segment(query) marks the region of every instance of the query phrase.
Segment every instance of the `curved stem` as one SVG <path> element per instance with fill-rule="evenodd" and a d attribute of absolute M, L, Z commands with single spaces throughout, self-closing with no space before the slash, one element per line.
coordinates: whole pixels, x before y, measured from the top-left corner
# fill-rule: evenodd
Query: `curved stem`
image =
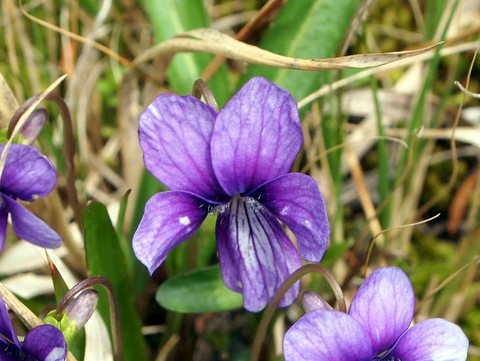
<path fill-rule="evenodd" d="M 211 90 L 205 81 L 201 79 L 197 79 L 199 80 L 196 80 L 193 86 L 192 93 L 193 96 L 199 99 L 203 96 L 207 104 L 211 107 L 217 112 L 219 111 L 219 108 L 215 98 Z"/>
<path fill-rule="evenodd" d="M 340 286 L 328 269 L 318 264 L 307 264 L 298 269 L 287 278 L 279 288 L 265 310 L 259 325 L 256 331 L 254 338 L 251 355 L 248 361 L 257 361 L 260 354 L 262 344 L 264 340 L 270 322 L 282 298 L 285 294 L 300 278 L 309 273 L 316 272 L 324 276 L 331 287 L 337 300 L 339 311 L 346 312 L 346 303 Z"/>
<path fill-rule="evenodd" d="M 63 121 L 64 145 L 64 150 L 63 148 L 66 171 L 66 186 L 68 201 L 73 210 L 75 221 L 81 230 L 82 228 L 82 213 L 75 185 L 75 167 L 74 163 L 75 145 L 75 141 L 73 133 L 72 122 L 69 109 L 62 97 L 55 93 L 49 93 L 45 96 L 45 100 L 49 100 L 55 102 L 59 108 L 61 117 Z M 9 124 L 7 136 L 11 136 L 19 120 L 23 114 L 42 94 L 37 94 L 26 101 L 20 106 L 14 114 Z"/>
<path fill-rule="evenodd" d="M 61 314 L 76 295 L 83 291 L 96 285 L 98 286 L 102 286 L 107 292 L 109 304 L 110 318 L 114 346 L 115 360 L 120 361 L 124 361 L 124 354 L 119 319 L 119 307 L 118 302 L 113 285 L 106 278 L 97 276 L 86 279 L 80 282 L 73 287 L 66 293 L 57 307 L 56 311 L 57 315 Z"/>

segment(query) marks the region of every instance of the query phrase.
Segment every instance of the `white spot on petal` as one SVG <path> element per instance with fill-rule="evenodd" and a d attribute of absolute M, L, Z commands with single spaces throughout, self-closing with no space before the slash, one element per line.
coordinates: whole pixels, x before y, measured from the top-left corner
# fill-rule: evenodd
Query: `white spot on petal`
<path fill-rule="evenodd" d="M 280 212 L 280 215 L 285 215 L 287 214 L 290 207 L 289 206 L 285 206 Z"/>
<path fill-rule="evenodd" d="M 45 359 L 45 361 L 52 361 L 63 360 L 65 353 L 65 352 L 64 348 L 58 347 L 56 347 L 52 349 Z"/>
<path fill-rule="evenodd" d="M 242 282 L 238 281 L 237 284 L 238 287 L 242 289 L 243 287 L 243 286 Z"/>
<path fill-rule="evenodd" d="M 308 220 L 304 220 L 303 224 L 304 222 L 304 224 L 307 228 L 311 228 L 312 226 L 311 222 Z"/>
<path fill-rule="evenodd" d="M 179 223 L 186 226 L 190 224 L 191 222 L 189 218 L 190 217 L 185 216 L 184 217 L 180 217 L 179 219 Z"/>

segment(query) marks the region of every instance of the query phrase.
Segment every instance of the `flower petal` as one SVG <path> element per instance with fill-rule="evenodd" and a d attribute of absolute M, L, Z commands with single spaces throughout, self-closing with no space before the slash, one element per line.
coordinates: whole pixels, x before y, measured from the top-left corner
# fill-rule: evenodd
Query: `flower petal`
<path fill-rule="evenodd" d="M 391 354 L 393 356 L 403 361 L 466 361 L 469 342 L 460 327 L 443 319 L 429 319 L 419 323 L 408 330 L 401 338 Z"/>
<path fill-rule="evenodd" d="M 12 343 L 18 348 L 22 347 L 21 346 L 17 336 L 13 328 L 13 325 L 6 306 L 2 298 L 0 296 L 0 343 L 8 343 L 8 344 Z M 0 344 L 0 350 L 4 346 Z M 8 340 L 4 340 L 5 337 Z"/>
<path fill-rule="evenodd" d="M 219 210 L 216 231 L 219 256 L 223 279 L 227 287 L 244 295 L 244 307 L 248 310 L 254 312 L 260 311 L 271 299 L 280 286 L 288 277 L 292 273 L 301 266 L 301 261 L 297 251 L 280 224 L 267 209 L 250 197 L 235 196 L 227 206 Z M 299 281 L 286 294 L 280 303 L 281 307 L 289 305 L 297 298 L 299 290 Z"/>
<path fill-rule="evenodd" d="M 273 212 L 276 217 L 284 223 L 293 233 L 296 237 L 300 253 L 305 260 L 313 262 L 320 262 L 325 252 L 328 243 L 330 230 L 325 205 L 317 184 L 315 180 L 309 176 L 298 173 L 294 173 L 281 176 L 259 187 L 252 195 Z"/>
<path fill-rule="evenodd" d="M 133 237 L 133 248 L 137 258 L 148 268 L 150 273 L 160 266 L 170 252 L 174 247 L 188 238 L 196 232 L 208 213 L 208 203 L 197 196 L 190 193 L 177 191 L 160 192 L 153 196 L 147 203 L 145 207 L 145 211 L 141 221 Z"/>
<path fill-rule="evenodd" d="M 56 172 L 54 167 L 50 161 L 44 156 L 40 152 L 36 147 L 19 144 L 12 144 L 9 149 L 0 184 L 0 188 L 1 192 L 14 198 L 18 198 L 28 201 L 32 201 L 36 198 L 44 197 L 52 191 L 56 183 Z M 3 152 L 4 144 L 0 148 L 0 154 Z"/>
<path fill-rule="evenodd" d="M 257 77 L 250 80 L 225 106 L 218 115 L 215 124 L 211 142 L 211 149 L 213 168 L 219 182 L 228 195 L 232 196 L 250 191 L 269 180 L 289 171 L 297 154 L 301 147 L 303 140 L 296 103 L 289 93 L 263 78 Z"/>
<path fill-rule="evenodd" d="M 39 361 L 61 361 L 65 360 L 67 351 L 67 346 L 62 332 L 54 326 L 50 325 L 41 325 L 34 328 L 27 333 L 23 345 L 23 349 L 30 355 Z"/>
<path fill-rule="evenodd" d="M 14 231 L 20 238 L 33 244 L 45 248 L 58 248 L 62 243 L 62 238 L 54 231 L 42 220 L 36 216 L 16 201 L 6 196 L 1 196 L 11 214 L 12 223 Z"/>
<path fill-rule="evenodd" d="M 369 333 L 371 338 L 374 354 L 378 354 L 390 348 L 395 342 L 408 328 L 414 314 L 415 297 L 412 286 L 408 278 L 401 269 L 394 267 L 385 267 L 378 269 L 368 276 L 358 290 L 352 301 L 349 314 L 359 321 Z"/>
<path fill-rule="evenodd" d="M 4 246 L 6 235 L 7 226 L 8 220 L 8 209 L 3 200 L 3 198 L 0 194 L 0 252 L 2 251 Z"/>
<path fill-rule="evenodd" d="M 210 149 L 210 141 L 216 116 L 216 111 L 192 96 L 180 96 L 173 94 L 162 94 L 156 98 L 140 116 L 139 125 L 139 141 L 144 154 L 144 160 L 146 167 L 155 177 L 172 190 L 177 190 L 193 192 L 207 198 L 211 198 L 223 192 L 215 177 L 211 164 Z"/>
<path fill-rule="evenodd" d="M 365 361 L 372 359 L 372 349 L 368 333 L 359 322 L 349 315 L 335 310 L 318 309 L 307 313 L 298 320 L 287 332 L 284 337 L 283 346 L 285 361 Z"/>

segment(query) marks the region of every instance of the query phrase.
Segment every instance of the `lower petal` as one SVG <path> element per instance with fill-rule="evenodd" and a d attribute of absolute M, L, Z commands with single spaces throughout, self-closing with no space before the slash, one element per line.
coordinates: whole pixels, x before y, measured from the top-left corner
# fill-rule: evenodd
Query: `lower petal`
<path fill-rule="evenodd" d="M 13 325 L 6 306 L 2 298 L 0 296 L 0 349 L 3 347 L 2 342 L 2 338 L 7 338 L 9 342 L 14 343 L 15 344 L 11 346 L 15 346 L 20 349 L 20 343 L 14 330 Z M 1 357 L 0 360 L 4 360 Z"/>
<path fill-rule="evenodd" d="M 4 195 L 2 198 L 6 205 L 11 215 L 13 228 L 16 234 L 22 239 L 40 247 L 53 249 L 54 248 L 58 248 L 62 243 L 62 238 L 54 231 L 42 220 L 36 216 L 16 201 Z"/>
<path fill-rule="evenodd" d="M 330 231 L 328 219 L 324 202 L 317 183 L 314 179 L 309 176 L 298 173 L 291 173 L 277 178 L 265 184 L 257 189 L 252 195 L 268 208 L 280 220 L 291 230 L 296 237 L 300 253 L 305 260 L 312 262 L 320 262 L 325 252 L 328 243 Z"/>
<path fill-rule="evenodd" d="M 446 320 L 445 319 L 429 319 L 421 322 L 409 329 L 399 340 L 391 355 L 403 361 L 424 361 L 428 360 L 443 361 L 466 361 L 469 342 L 467 338 L 460 327 Z"/>
<path fill-rule="evenodd" d="M 163 262 L 169 253 L 174 247 L 194 234 L 205 218 L 209 210 L 209 203 L 191 193 L 176 191 L 168 191 L 154 195 L 147 203 L 145 207 L 145 211 L 141 221 L 133 237 L 133 247 L 136 257 L 148 268 L 150 273 L 153 273 Z"/>
<path fill-rule="evenodd" d="M 67 351 L 67 346 L 62 332 L 54 326 L 50 325 L 41 325 L 35 328 L 34 328 L 27 333 L 23 345 L 23 349 L 30 355 L 39 361 L 61 361 L 65 360 Z"/>
<path fill-rule="evenodd" d="M 244 306 L 248 311 L 257 312 L 264 308 L 284 281 L 297 269 L 301 266 L 301 261 L 297 251 L 278 221 L 270 212 L 270 211 L 252 198 L 236 196 L 218 214 L 216 233 L 222 274 L 225 283 L 230 289 L 242 293 L 244 298 Z M 286 293 L 279 306 L 286 306 L 294 302 L 298 295 L 299 289 L 299 281 Z"/>
<path fill-rule="evenodd" d="M 371 360 L 372 356 L 372 350 L 369 335 L 360 323 L 347 314 L 333 310 L 319 309 L 307 313 L 298 320 L 287 332 L 284 337 L 283 347 L 285 361 L 362 361 Z"/>

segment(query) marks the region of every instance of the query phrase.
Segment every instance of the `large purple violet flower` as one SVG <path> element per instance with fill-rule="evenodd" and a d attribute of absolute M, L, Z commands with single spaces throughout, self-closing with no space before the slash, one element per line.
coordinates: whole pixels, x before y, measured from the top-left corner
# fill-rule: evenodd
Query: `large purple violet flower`
<path fill-rule="evenodd" d="M 411 283 L 403 271 L 394 267 L 385 267 L 375 271 L 365 280 L 354 297 L 348 314 L 325 308 L 316 309 L 305 314 L 288 330 L 284 338 L 284 349 L 285 361 L 368 361 L 373 360 L 396 361 L 465 361 L 469 342 L 461 329 L 456 325 L 443 319 L 431 319 L 423 321 L 409 328 L 414 315 L 415 297 Z"/>
<path fill-rule="evenodd" d="M 27 333 L 23 342 L 20 342 L 15 332 L 5 304 L 2 298 L 0 298 L 0 360 L 5 361 L 61 361 L 65 360 L 67 351 L 67 346 L 62 332 L 54 326 L 50 325 L 41 325 L 32 329 Z"/>
<path fill-rule="evenodd" d="M 16 201 L 17 198 L 26 201 L 33 201 L 37 198 L 45 197 L 52 191 L 56 183 L 56 172 L 54 166 L 45 156 L 41 155 L 38 149 L 32 146 L 17 144 L 11 144 L 6 157 L 6 161 L 0 181 L 0 252 L 4 247 L 8 215 L 10 214 L 14 230 L 19 237 L 33 244 L 46 248 L 58 248 L 62 242 L 62 238 L 44 222 Z M 5 145 L 0 145 L 0 154 L 2 153 Z"/>
<path fill-rule="evenodd" d="M 319 262 L 325 251 L 329 235 L 329 227 L 324 204 L 316 182 L 310 177 L 303 174 L 288 174 L 303 141 L 296 103 L 290 94 L 263 78 L 253 78 L 218 112 L 194 97 L 165 94 L 159 95 L 140 117 L 139 137 L 147 169 L 158 179 L 172 190 L 154 195 L 146 205 L 144 216 L 133 238 L 133 246 L 137 257 L 153 272 L 165 259 L 168 253 L 178 244 L 194 234 L 209 213 L 214 212 L 218 215 L 216 233 L 222 276 L 227 287 L 244 295 L 244 307 L 251 311 L 260 311 L 271 298 L 282 282 L 301 265 L 300 256 L 278 220 L 287 225 L 296 237 L 300 254 L 307 261 Z M 298 283 L 283 299 L 281 305 L 285 306 L 293 302 L 298 294 Z"/>

